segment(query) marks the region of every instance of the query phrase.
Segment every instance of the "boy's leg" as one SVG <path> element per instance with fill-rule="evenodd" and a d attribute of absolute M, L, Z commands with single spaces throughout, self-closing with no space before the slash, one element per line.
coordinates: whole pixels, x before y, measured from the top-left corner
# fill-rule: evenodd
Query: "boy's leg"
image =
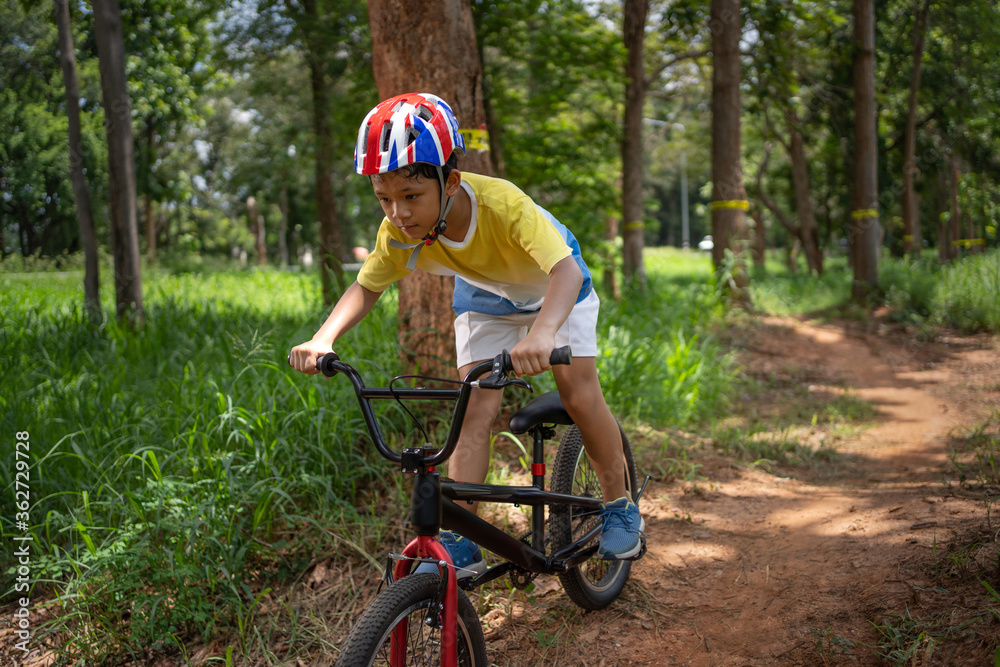
<path fill-rule="evenodd" d="M 556 366 L 552 368 L 563 405 L 580 430 L 585 449 L 598 476 L 605 502 L 610 502 L 628 495 L 621 437 L 617 423 L 605 401 L 598 377 L 595 357 L 574 357 L 572 364 L 568 366 Z"/>
<path fill-rule="evenodd" d="M 605 402 L 597 374 L 595 357 L 576 357 L 570 366 L 553 367 L 563 404 L 579 428 L 585 448 L 600 482 L 605 502 L 602 509 L 602 531 L 598 551 L 601 557 L 607 559 L 630 559 L 641 555 L 644 522 L 627 489 L 626 470 L 620 432 L 616 422 Z"/>
<path fill-rule="evenodd" d="M 500 409 L 502 400 L 502 390 L 476 389 L 472 390 L 461 432 L 455 451 L 448 461 L 448 476 L 457 481 L 471 483 L 483 483 L 487 476 L 490 460 L 490 450 L 491 428 Z M 460 377 L 466 377 L 476 363 L 460 367 Z M 475 513 L 478 509 L 478 503 L 472 503 L 463 506 Z"/>

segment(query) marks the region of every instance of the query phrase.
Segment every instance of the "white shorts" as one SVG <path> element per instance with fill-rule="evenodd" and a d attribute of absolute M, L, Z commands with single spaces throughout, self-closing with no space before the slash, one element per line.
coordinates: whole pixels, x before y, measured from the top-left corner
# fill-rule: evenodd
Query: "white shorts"
<path fill-rule="evenodd" d="M 510 315 L 489 315 L 470 311 L 459 315 L 454 321 L 458 368 L 472 363 L 491 359 L 505 349 L 509 351 L 526 335 L 538 313 L 521 313 Z M 596 328 L 600 302 L 595 290 L 591 290 L 590 294 L 575 306 L 555 335 L 555 347 L 570 345 L 574 357 L 597 357 Z"/>

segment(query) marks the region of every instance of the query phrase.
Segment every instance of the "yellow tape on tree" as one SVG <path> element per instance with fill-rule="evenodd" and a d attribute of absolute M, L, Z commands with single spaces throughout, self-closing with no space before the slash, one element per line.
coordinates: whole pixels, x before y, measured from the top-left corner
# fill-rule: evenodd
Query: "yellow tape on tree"
<path fill-rule="evenodd" d="M 484 129 L 460 129 L 459 132 L 462 136 L 466 146 L 466 150 L 478 150 L 489 151 L 489 138 L 488 131 Z"/>
<path fill-rule="evenodd" d="M 964 246 L 970 247 L 976 245 L 985 245 L 985 239 L 962 239 L 953 241 L 952 245 L 957 247 Z"/>
<path fill-rule="evenodd" d="M 623 230 L 644 229 L 644 221 L 633 221 L 623 225 Z"/>
<path fill-rule="evenodd" d="M 745 200 L 718 200 L 711 202 L 711 208 L 713 211 L 718 210 L 741 210 L 745 211 L 749 209 L 749 201 Z"/>
<path fill-rule="evenodd" d="M 905 234 L 902 238 L 904 242 L 912 242 L 913 240 L 913 236 L 909 234 Z"/>
<path fill-rule="evenodd" d="M 852 219 L 856 220 L 866 218 L 878 218 L 878 209 L 859 209 L 853 211 L 851 215 Z"/>

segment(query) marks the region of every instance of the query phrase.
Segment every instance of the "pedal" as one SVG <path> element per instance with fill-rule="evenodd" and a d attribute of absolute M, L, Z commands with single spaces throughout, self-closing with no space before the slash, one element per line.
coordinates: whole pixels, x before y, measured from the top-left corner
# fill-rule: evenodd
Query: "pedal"
<path fill-rule="evenodd" d="M 623 560 L 635 561 L 639 560 L 646 554 L 647 550 L 647 545 L 645 536 L 640 536 L 640 541 L 641 545 L 640 550 L 636 555 L 630 558 Z"/>

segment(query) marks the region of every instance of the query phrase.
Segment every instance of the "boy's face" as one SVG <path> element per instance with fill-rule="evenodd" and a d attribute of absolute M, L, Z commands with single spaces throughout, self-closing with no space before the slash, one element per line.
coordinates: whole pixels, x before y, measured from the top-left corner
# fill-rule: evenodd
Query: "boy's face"
<path fill-rule="evenodd" d="M 410 178 L 390 173 L 372 178 L 373 189 L 388 220 L 410 238 L 421 239 L 429 233 L 437 223 L 440 212 L 440 188 L 437 181 L 417 176 Z"/>

